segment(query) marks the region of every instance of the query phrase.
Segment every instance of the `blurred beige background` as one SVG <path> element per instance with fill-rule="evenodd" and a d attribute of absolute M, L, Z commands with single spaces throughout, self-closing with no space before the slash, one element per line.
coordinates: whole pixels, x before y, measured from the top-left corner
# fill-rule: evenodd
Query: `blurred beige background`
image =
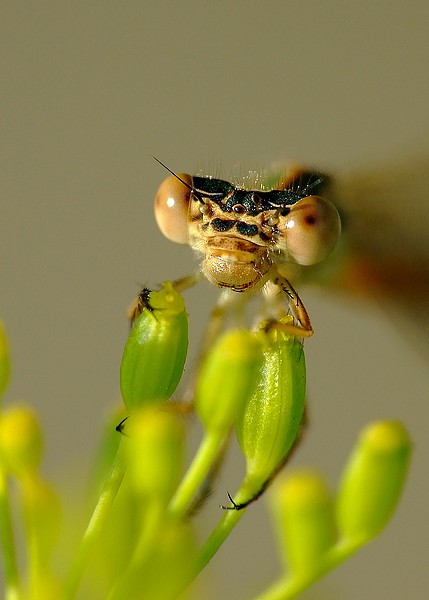
<path fill-rule="evenodd" d="M 150 155 L 155 155 L 178 172 L 215 171 L 227 177 L 233 167 L 256 168 L 290 157 L 337 173 L 385 162 L 427 145 L 429 138 L 429 5 L 424 1 L 339 2 L 253 1 L 223 2 L 95 2 L 2 1 L 0 38 L 2 63 L 0 242 L 0 316 L 6 321 L 13 350 L 13 379 L 6 400 L 26 400 L 37 408 L 47 432 L 46 473 L 59 479 L 74 462 L 88 467 L 91 449 L 96 445 L 101 419 L 118 397 L 118 366 L 127 331 L 124 309 L 143 283 L 151 285 L 189 273 L 195 264 L 190 250 L 165 241 L 154 225 L 151 200 L 165 173 Z M 378 540 L 303 596 L 308 599 L 374 600 L 426 597 L 429 581 L 428 397 L 429 369 L 423 357 L 416 354 L 379 309 L 309 290 L 302 293 L 317 334 L 306 343 L 312 427 L 294 463 L 318 466 L 328 474 L 333 486 L 360 427 L 377 418 L 402 418 L 416 443 L 409 483 L 394 521 Z M 279 567 L 263 500 L 254 506 L 208 571 L 213 580 L 212 598 L 245 599 L 272 581 Z M 206 283 L 187 294 L 193 341 L 197 340 L 215 292 Z M 234 490 L 240 471 L 229 470 L 205 511 L 215 513 L 226 489 Z"/>

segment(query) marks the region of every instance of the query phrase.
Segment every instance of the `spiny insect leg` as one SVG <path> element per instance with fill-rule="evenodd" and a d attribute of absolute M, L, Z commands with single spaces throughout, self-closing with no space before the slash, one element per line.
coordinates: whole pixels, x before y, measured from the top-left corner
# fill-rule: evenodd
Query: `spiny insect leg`
<path fill-rule="evenodd" d="M 303 338 L 312 336 L 314 332 L 311 323 L 309 315 L 298 294 L 289 281 L 279 273 L 277 273 L 272 280 L 274 284 L 281 288 L 286 295 L 288 300 L 289 307 L 293 316 L 297 322 L 297 325 L 276 323 L 272 326 L 280 328 L 286 333 Z"/>

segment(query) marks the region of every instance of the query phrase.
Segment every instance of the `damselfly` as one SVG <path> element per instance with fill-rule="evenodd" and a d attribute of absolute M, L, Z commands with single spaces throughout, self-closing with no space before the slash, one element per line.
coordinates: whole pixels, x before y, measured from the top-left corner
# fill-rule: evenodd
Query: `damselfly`
<path fill-rule="evenodd" d="M 426 199 L 429 180 L 429 159 L 423 154 L 400 162 L 331 179 L 317 172 L 293 166 L 286 169 L 274 169 L 273 173 L 257 180 L 257 188 L 249 191 L 219 179 L 184 175 L 168 177 L 158 190 L 155 209 L 158 224 L 167 238 L 180 243 L 188 243 L 203 255 L 203 271 L 207 278 L 218 286 L 237 291 L 254 291 L 264 286 L 267 293 L 275 279 L 282 286 L 285 280 L 295 286 L 313 283 L 378 301 L 386 313 L 427 353 L 429 346 L 429 203 Z M 284 288 L 302 336 L 311 335 L 311 324 L 291 285 Z M 341 216 L 342 226 L 341 240 L 333 252 L 340 228 L 336 209 L 329 201 L 314 199 L 319 193 L 333 200 Z"/>
<path fill-rule="evenodd" d="M 202 276 L 223 290 L 218 303 L 212 312 L 201 354 L 199 368 L 203 364 L 228 317 L 236 327 L 243 318 L 247 304 L 253 298 L 261 298 L 255 321 L 267 334 L 276 329 L 289 339 L 310 337 L 313 333 L 310 318 L 294 287 L 313 282 L 384 299 L 384 305 L 407 306 L 420 334 L 428 324 L 429 270 L 426 256 L 414 250 L 422 246 L 422 239 L 414 240 L 409 236 L 410 210 L 404 200 L 404 186 L 397 178 L 378 175 L 371 184 L 371 178 L 361 179 L 352 177 L 335 182 L 320 173 L 292 166 L 286 169 L 276 169 L 272 174 L 262 178 L 255 178 L 249 187 L 238 181 L 231 183 L 223 179 L 175 173 L 163 165 L 171 173 L 159 187 L 155 201 L 155 216 L 162 233 L 171 241 L 190 245 L 202 257 L 200 274 L 179 280 L 174 284 L 178 291 L 194 284 Z M 279 453 L 277 461 L 252 490 L 237 501 L 231 499 L 230 508 L 240 509 L 257 499 L 288 459 L 299 442 L 301 431 L 294 431 L 294 441 Z M 134 319 L 146 308 L 153 311 L 150 301 L 150 291 L 145 288 L 137 300 L 131 314 Z M 427 239 L 427 219 L 418 221 L 423 239 Z M 398 204 L 403 217 L 395 220 L 394 204 Z M 419 174 L 415 168 L 413 176 L 425 179 L 426 170 Z M 339 244 L 342 220 L 345 225 Z M 229 376 L 226 366 L 221 377 Z M 298 427 L 305 413 L 301 412 L 298 421 Z M 410 308 L 416 306 L 420 307 L 415 314 Z M 338 209 L 327 197 L 334 198 Z M 305 392 L 301 389 L 303 406 Z"/>

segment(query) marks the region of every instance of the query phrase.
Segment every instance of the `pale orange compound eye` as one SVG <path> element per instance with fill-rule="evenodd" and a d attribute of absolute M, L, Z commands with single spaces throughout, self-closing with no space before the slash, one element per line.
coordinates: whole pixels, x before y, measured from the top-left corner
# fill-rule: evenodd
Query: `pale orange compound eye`
<path fill-rule="evenodd" d="M 341 229 L 341 221 L 337 210 L 332 203 L 318 196 L 309 196 L 298 201 L 291 209 L 285 220 L 282 233 L 285 237 L 285 245 L 289 258 L 301 265 L 313 265 L 325 259 L 335 246 L 339 237 Z"/>
<path fill-rule="evenodd" d="M 158 189 L 155 199 L 154 206 L 155 217 L 158 225 L 162 233 L 170 240 L 177 243 L 185 244 L 189 242 L 188 221 L 188 210 L 191 191 L 183 182 L 192 186 L 192 177 L 187 174 L 180 174 L 177 176 L 171 175 L 165 179 Z"/>

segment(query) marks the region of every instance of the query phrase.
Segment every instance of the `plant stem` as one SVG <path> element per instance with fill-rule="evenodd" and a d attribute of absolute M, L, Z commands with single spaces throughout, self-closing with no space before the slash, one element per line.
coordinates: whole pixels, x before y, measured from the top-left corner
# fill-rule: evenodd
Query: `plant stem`
<path fill-rule="evenodd" d="M 179 519 L 185 515 L 194 497 L 204 480 L 222 448 L 224 436 L 214 432 L 207 432 L 204 437 L 196 454 L 189 468 L 170 503 L 168 510 L 169 515 L 173 518 Z"/>
<path fill-rule="evenodd" d="M 188 586 L 192 580 L 196 578 L 216 553 L 239 521 L 245 515 L 247 508 L 239 510 L 231 509 L 233 510 L 224 509 L 224 514 L 196 556 L 191 570 L 191 574 L 188 582 Z M 255 481 L 249 481 L 246 477 L 234 497 L 237 503 L 244 501 L 253 496 L 255 492 Z"/>
<path fill-rule="evenodd" d="M 246 512 L 246 508 L 242 510 L 225 510 L 225 513 L 197 555 L 194 564 L 193 577 L 196 577 L 201 570 L 205 567 L 218 550 L 236 525 Z"/>
<path fill-rule="evenodd" d="M 361 547 L 367 540 L 341 542 L 337 544 L 323 556 L 317 566 L 313 570 L 285 576 L 280 579 L 269 588 L 254 598 L 254 600 L 291 600 L 295 598 L 302 592 L 309 587 L 316 581 L 339 564 L 347 559 Z"/>
<path fill-rule="evenodd" d="M 5 600 L 17 600 L 20 598 L 19 583 L 19 579 L 13 533 L 9 494 L 9 489 L 6 472 L 0 468 L 0 538 L 4 559 L 5 589 Z"/>
<path fill-rule="evenodd" d="M 80 581 L 94 545 L 105 523 L 115 498 L 123 480 L 125 473 L 121 449 L 123 444 L 120 444 L 109 474 L 106 480 L 99 498 L 81 542 L 80 546 L 65 583 L 65 596 L 66 600 L 72 600 L 76 594 Z"/>
<path fill-rule="evenodd" d="M 119 600 L 127 596 L 126 592 L 127 586 L 134 572 L 139 569 L 143 572 L 145 562 L 153 551 L 155 546 L 155 541 L 159 532 L 160 524 L 163 518 L 165 506 L 154 498 L 147 508 L 144 518 L 144 522 L 142 527 L 135 547 L 129 562 L 129 566 L 114 585 L 106 600 Z M 141 590 L 142 595 L 144 590 Z"/>

